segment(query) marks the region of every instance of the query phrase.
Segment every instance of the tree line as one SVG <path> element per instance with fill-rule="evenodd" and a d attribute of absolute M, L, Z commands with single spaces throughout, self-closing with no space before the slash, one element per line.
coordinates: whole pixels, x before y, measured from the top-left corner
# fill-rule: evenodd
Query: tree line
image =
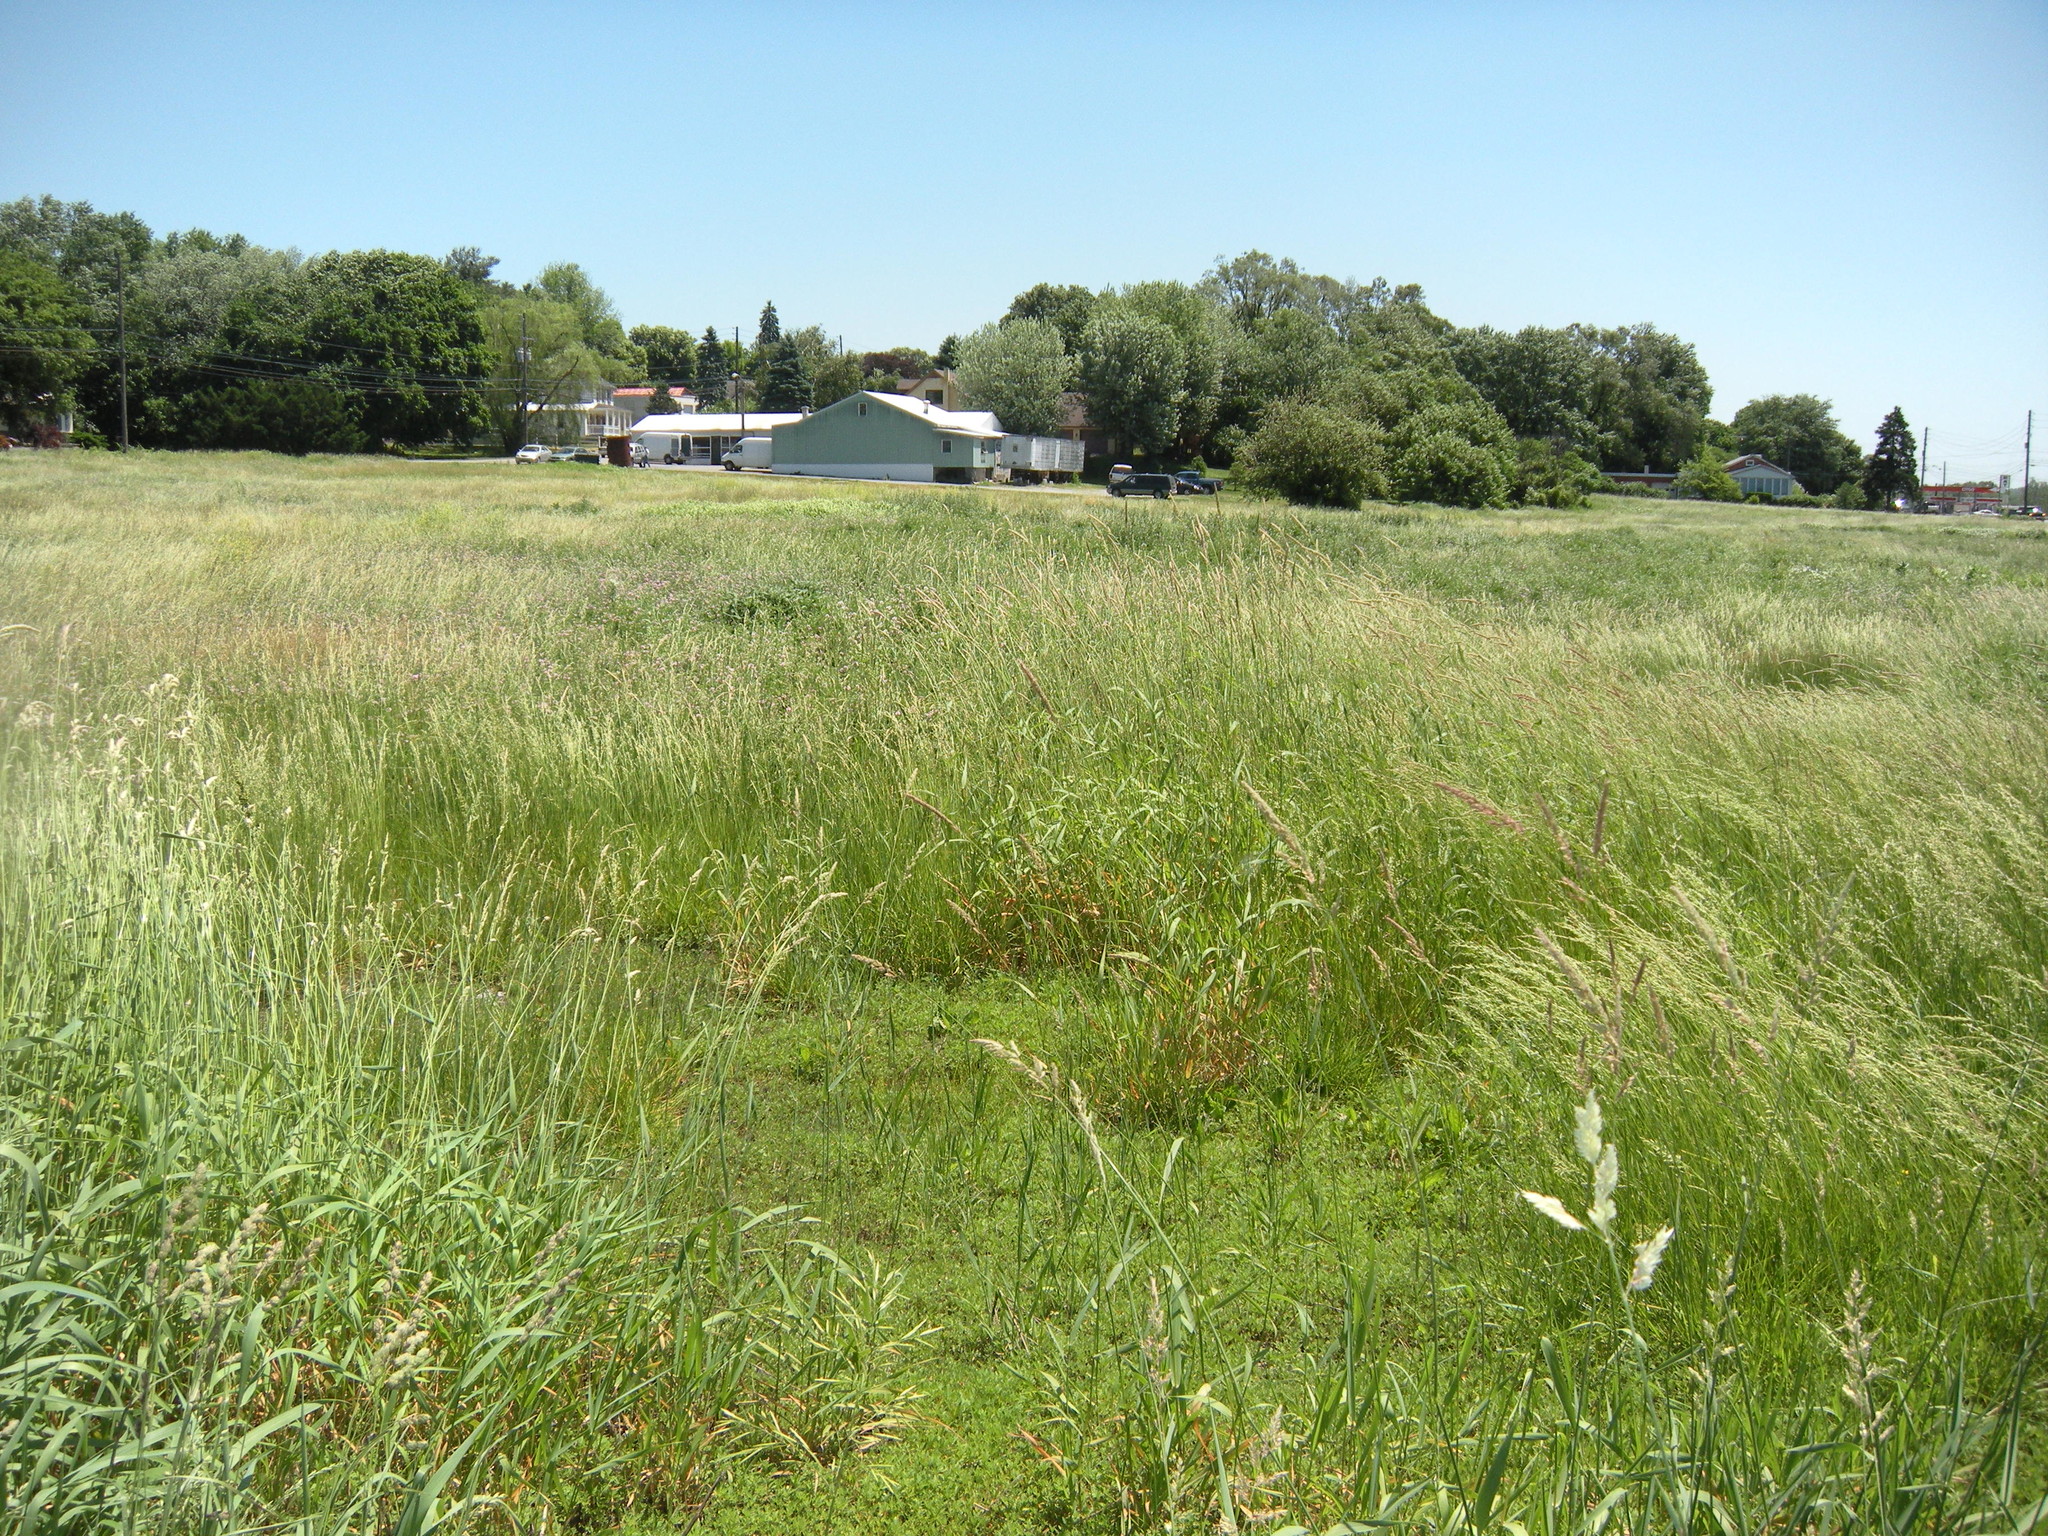
<path fill-rule="evenodd" d="M 254 447 L 303 452 L 525 441 L 537 410 L 568 404 L 597 381 L 688 386 L 703 408 L 805 409 L 951 367 L 967 406 L 993 410 L 1012 431 L 1054 432 L 1078 411 L 1136 462 L 1233 466 L 1242 480 L 1300 500 L 1345 505 L 1382 497 L 1474 506 L 1581 502 L 1609 469 L 1678 472 L 1682 492 L 1731 495 L 1722 463 L 1736 453 L 1761 452 L 1818 497 L 1889 499 L 1899 494 L 1896 441 L 1867 458 L 1814 395 L 1770 396 L 1716 421 L 1709 378 L 1692 345 L 1651 325 L 1463 329 L 1431 311 L 1419 286 L 1334 279 L 1256 250 L 1218 262 L 1196 282 L 1154 281 L 1101 290 L 1045 282 L 1020 293 L 1001 317 L 928 353 L 912 346 L 851 354 L 816 324 L 785 330 L 771 301 L 751 337 L 653 324 L 626 327 L 609 297 L 577 263 L 555 263 L 521 285 L 496 278 L 497 260 L 467 246 L 438 259 L 382 249 L 304 256 L 197 229 L 157 236 L 138 217 L 44 197 L 0 205 L 0 411 L 14 430 L 62 409 L 84 416 L 83 442 L 119 436 L 122 359 L 126 359 L 128 438 L 143 447 Z M 653 409 L 675 406 L 660 388 Z"/>
<path fill-rule="evenodd" d="M 1476 506 L 1523 502 L 1571 505 L 1605 484 L 1601 470 L 1678 473 L 1680 493 L 1740 495 L 1722 465 L 1737 454 L 1758 453 L 1791 472 L 1811 498 L 1890 497 L 1889 456 L 1872 484 L 1865 454 L 1840 430 L 1829 403 L 1809 394 L 1755 399 L 1724 422 L 1711 416 L 1712 387 L 1692 345 L 1652 325 L 1461 329 L 1429 309 L 1420 287 L 1313 275 L 1289 260 L 1254 251 L 1218 261 L 1197 283 L 1149 282 L 1103 291 L 1044 283 L 1019 294 L 1003 317 L 958 341 L 960 380 L 968 403 L 992 409 L 1017 430 L 1045 430 L 1060 419 L 1065 390 L 1079 390 L 1091 421 L 1142 460 L 1233 464 L 1241 480 L 1305 501 L 1349 506 L 1376 497 Z M 1710 463 L 1717 479 L 1702 486 L 1700 467 Z"/>

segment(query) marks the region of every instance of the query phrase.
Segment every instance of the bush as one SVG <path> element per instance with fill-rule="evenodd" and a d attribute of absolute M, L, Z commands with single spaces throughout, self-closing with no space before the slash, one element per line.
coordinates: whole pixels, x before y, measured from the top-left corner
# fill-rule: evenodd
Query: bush
<path fill-rule="evenodd" d="M 1507 505 L 1519 477 L 1515 445 L 1498 413 L 1480 403 L 1461 402 L 1431 404 L 1405 418 L 1390 436 L 1392 490 L 1397 500 L 1428 502 L 1447 506 L 1498 507 Z"/>
<path fill-rule="evenodd" d="M 1856 480 L 1850 478 L 1838 486 L 1830 499 L 1835 507 L 1847 510 L 1867 510 L 1867 503 L 1860 486 Z"/>
<path fill-rule="evenodd" d="M 1370 426 L 1334 411 L 1291 401 L 1279 401 L 1267 408 L 1257 429 L 1237 453 L 1234 482 L 1247 489 L 1310 505 L 1357 508 L 1366 500 L 1386 497 L 1387 485 L 1379 434 Z"/>
<path fill-rule="evenodd" d="M 1591 494 L 1609 486 L 1597 468 L 1575 453 L 1535 439 L 1522 441 L 1514 497 L 1519 504 L 1562 508 L 1588 506 Z"/>
<path fill-rule="evenodd" d="M 1722 460 L 1712 446 L 1703 446 L 1698 455 L 1681 469 L 1673 483 L 1671 493 L 1675 498 L 1696 499 L 1740 503 L 1744 499 L 1741 487 L 1726 470 Z"/>
<path fill-rule="evenodd" d="M 342 399 L 334 390 L 308 380 L 250 381 L 198 392 L 187 403 L 183 414 L 184 438 L 191 447 L 265 450 L 301 456 L 316 452 L 348 453 L 362 450 L 365 441 Z"/>

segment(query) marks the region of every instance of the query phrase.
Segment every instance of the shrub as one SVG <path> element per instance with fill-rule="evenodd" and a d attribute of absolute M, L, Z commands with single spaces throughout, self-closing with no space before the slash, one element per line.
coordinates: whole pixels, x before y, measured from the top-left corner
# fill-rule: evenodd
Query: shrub
<path fill-rule="evenodd" d="M 1384 498 L 1388 488 L 1378 432 L 1368 425 L 1329 409 L 1283 400 L 1267 408 L 1256 432 L 1247 440 L 1237 457 L 1235 479 L 1243 487 L 1309 505 L 1357 508 L 1367 499 Z"/>
<path fill-rule="evenodd" d="M 1576 453 L 1535 439 L 1522 441 L 1514 497 L 1518 503 L 1560 508 L 1586 506 L 1592 493 L 1610 488 L 1598 469 Z"/>
<path fill-rule="evenodd" d="M 1518 480 L 1515 445 L 1498 413 L 1480 403 L 1457 402 L 1428 405 L 1403 420 L 1390 436 L 1392 490 L 1396 499 L 1465 507 L 1506 506 Z"/>
<path fill-rule="evenodd" d="M 366 445 L 341 396 L 324 385 L 307 380 L 249 381 L 198 392 L 188 401 L 183 412 L 185 437 L 190 447 L 265 450 L 301 456 L 316 452 L 346 453 L 359 451 Z"/>
<path fill-rule="evenodd" d="M 1680 470 L 1672 486 L 1672 495 L 1677 498 L 1700 499 L 1737 503 L 1744 499 L 1741 487 L 1726 470 L 1718 453 L 1710 446 L 1703 446 L 1697 456 Z"/>
<path fill-rule="evenodd" d="M 1855 479 L 1845 481 L 1837 487 L 1830 499 L 1835 507 L 1847 510 L 1867 510 L 1867 503 L 1860 486 Z"/>

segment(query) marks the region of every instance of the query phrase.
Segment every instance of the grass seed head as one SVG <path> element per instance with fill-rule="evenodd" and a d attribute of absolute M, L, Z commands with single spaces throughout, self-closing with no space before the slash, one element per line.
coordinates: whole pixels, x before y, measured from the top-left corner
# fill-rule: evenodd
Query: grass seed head
<path fill-rule="evenodd" d="M 1602 1154 L 1603 1116 L 1596 1094 L 1589 1089 L 1584 1103 L 1575 1110 L 1574 1146 L 1579 1157 L 1589 1164 L 1598 1164 Z"/>
<path fill-rule="evenodd" d="M 1569 1211 L 1556 1197 L 1529 1190 L 1519 1191 L 1523 1198 L 1539 1211 L 1567 1230 L 1576 1231 L 1585 1231 L 1585 1224 Z"/>
<path fill-rule="evenodd" d="M 1590 1222 L 1605 1236 L 1609 1236 L 1616 1211 L 1613 1196 L 1618 1184 L 1618 1153 L 1612 1142 L 1603 1146 L 1594 1172 L 1593 1201 L 1589 1213 Z"/>
<path fill-rule="evenodd" d="M 1634 1260 L 1628 1285 L 1630 1291 L 1641 1292 L 1650 1288 L 1657 1270 L 1675 1231 L 1671 1226 L 1665 1226 L 1650 1238 L 1634 1245 Z"/>

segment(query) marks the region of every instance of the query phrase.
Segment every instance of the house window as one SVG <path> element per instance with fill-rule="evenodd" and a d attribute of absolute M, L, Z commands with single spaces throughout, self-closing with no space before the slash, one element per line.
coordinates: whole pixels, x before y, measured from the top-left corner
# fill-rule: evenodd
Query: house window
<path fill-rule="evenodd" d="M 942 438 L 942 453 L 949 454 L 953 451 L 953 441 L 949 438 Z"/>
<path fill-rule="evenodd" d="M 857 407 L 857 414 L 864 417 L 868 412 L 868 405 L 864 402 L 860 402 Z"/>
<path fill-rule="evenodd" d="M 943 403 L 943 389 L 926 390 L 926 399 L 928 403 L 939 404 Z"/>

